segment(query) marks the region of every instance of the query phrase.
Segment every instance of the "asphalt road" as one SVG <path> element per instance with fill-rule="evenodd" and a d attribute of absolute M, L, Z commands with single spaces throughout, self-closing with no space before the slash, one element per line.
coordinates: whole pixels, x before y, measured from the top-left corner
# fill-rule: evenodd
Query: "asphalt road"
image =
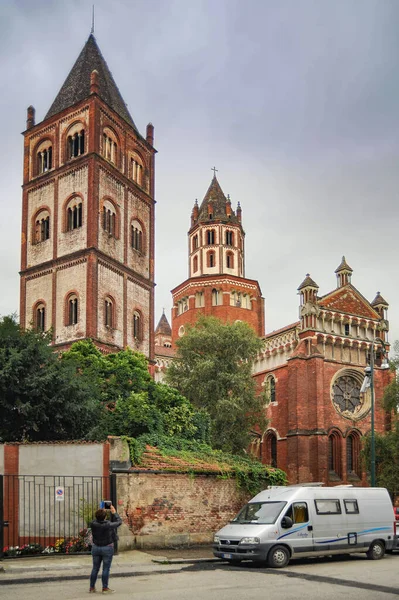
<path fill-rule="evenodd" d="M 399 556 L 389 556 L 379 561 L 368 561 L 362 556 L 352 557 L 342 560 L 316 560 L 293 563 L 283 570 L 275 570 L 256 567 L 246 563 L 239 567 L 216 563 L 176 566 L 175 570 L 162 573 L 156 571 L 134 576 L 111 576 L 110 584 L 116 591 L 112 598 L 135 600 L 283 600 L 299 599 L 338 600 L 385 600 L 399 597 Z M 0 599 L 11 600 L 25 598 L 31 600 L 76 600 L 88 598 L 88 580 L 67 580 L 38 583 L 5 585 L 0 587 Z"/>

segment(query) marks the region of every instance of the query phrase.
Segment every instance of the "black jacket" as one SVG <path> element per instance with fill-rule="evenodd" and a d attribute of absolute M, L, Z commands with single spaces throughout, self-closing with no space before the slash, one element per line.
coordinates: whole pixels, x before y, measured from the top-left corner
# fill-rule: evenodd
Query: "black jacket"
<path fill-rule="evenodd" d="M 92 531 L 93 543 L 97 546 L 106 546 L 114 542 L 117 538 L 116 533 L 116 529 L 121 525 L 122 521 L 120 517 L 117 513 L 111 514 L 111 521 L 107 520 L 101 521 L 95 520 L 91 522 L 90 527 Z"/>

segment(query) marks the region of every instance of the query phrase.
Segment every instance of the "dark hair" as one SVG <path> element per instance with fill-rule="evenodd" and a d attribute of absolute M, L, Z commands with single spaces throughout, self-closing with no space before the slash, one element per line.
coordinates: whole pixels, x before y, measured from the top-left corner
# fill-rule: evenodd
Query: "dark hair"
<path fill-rule="evenodd" d="M 95 512 L 95 516 L 98 521 L 104 521 L 106 517 L 107 514 L 105 509 L 101 509 L 101 508 Z"/>

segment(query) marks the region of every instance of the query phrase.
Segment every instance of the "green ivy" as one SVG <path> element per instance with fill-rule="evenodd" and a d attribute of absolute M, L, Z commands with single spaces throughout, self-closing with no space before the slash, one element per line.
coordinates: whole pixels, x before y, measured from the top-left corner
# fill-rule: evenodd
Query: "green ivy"
<path fill-rule="evenodd" d="M 287 478 L 285 472 L 279 469 L 264 465 L 257 460 L 249 456 L 239 456 L 213 449 L 208 445 L 197 440 L 189 440 L 184 438 L 172 437 L 155 434 L 146 434 L 136 438 L 124 437 L 129 446 L 130 458 L 133 465 L 142 465 L 142 457 L 147 445 L 157 448 L 161 456 L 172 456 L 183 459 L 187 464 L 185 472 L 193 476 L 204 473 L 203 469 L 195 467 L 202 460 L 218 467 L 218 477 L 223 479 L 230 478 L 235 478 L 238 486 L 247 492 L 250 496 L 254 496 L 260 491 L 272 485 L 287 485 Z M 171 467 L 170 471 L 175 470 Z"/>

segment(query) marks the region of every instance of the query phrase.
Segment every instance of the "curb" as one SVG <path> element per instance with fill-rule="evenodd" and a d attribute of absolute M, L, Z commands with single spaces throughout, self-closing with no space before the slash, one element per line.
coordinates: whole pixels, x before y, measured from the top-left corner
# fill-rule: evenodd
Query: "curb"
<path fill-rule="evenodd" d="M 69 580 L 69 581 L 88 580 L 91 564 L 84 574 L 76 574 L 72 575 L 57 573 L 53 573 L 36 577 L 26 576 L 28 577 L 17 577 L 8 579 L 4 578 L 0 578 L 0 585 L 20 585 L 36 583 L 55 582 Z M 158 568 L 154 565 L 154 569 L 131 570 L 135 567 L 133 564 L 130 571 L 112 571 L 112 578 L 118 578 L 142 576 L 151 573 L 159 574 L 174 573 L 178 573 L 182 570 L 180 568 L 164 570 Z M 219 559 L 206 558 L 204 559 L 172 559 L 165 561 L 157 559 L 153 562 L 159 565 L 179 565 L 202 564 L 206 563 L 211 564 L 217 562 L 224 562 Z M 16 570 L 8 573 L 10 575 L 17 574 Z M 3 569 L 2 573 L 7 574 L 6 570 Z M 23 571 L 19 569 L 19 574 Z"/>

